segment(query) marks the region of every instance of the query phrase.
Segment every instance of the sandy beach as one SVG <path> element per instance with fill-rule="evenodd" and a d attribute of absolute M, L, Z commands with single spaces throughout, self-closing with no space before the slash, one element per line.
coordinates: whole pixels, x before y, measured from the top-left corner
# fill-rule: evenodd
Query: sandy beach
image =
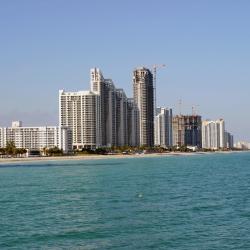
<path fill-rule="evenodd" d="M 216 152 L 178 152 L 160 153 L 138 154 L 127 154 L 129 155 L 124 154 L 104 155 L 86 155 L 68 156 L 64 156 L 42 157 L 33 157 L 11 158 L 0 158 L 0 166 L 5 164 L 28 163 L 36 162 L 49 161 L 72 161 L 93 160 L 112 159 L 145 158 L 157 157 L 186 156 L 202 155 L 217 154 L 227 154 L 245 152 L 247 151 L 218 151 Z"/>
<path fill-rule="evenodd" d="M 49 161 L 76 161 L 89 160 L 114 159 L 133 158 L 137 158 L 156 157 L 160 157 L 181 156 L 187 156 L 205 154 L 212 154 L 209 152 L 210 153 L 196 152 L 187 152 L 189 153 L 183 152 L 173 152 L 169 153 L 161 153 L 143 154 L 123 155 L 122 154 L 114 155 L 88 155 L 68 156 L 64 156 L 44 157 L 33 157 L 13 158 L 0 158 L 0 165 L 14 163 L 36 162 Z"/>

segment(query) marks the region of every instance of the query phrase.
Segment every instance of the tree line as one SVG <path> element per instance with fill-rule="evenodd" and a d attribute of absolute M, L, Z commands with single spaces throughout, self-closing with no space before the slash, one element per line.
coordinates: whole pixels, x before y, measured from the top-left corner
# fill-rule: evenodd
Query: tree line
<path fill-rule="evenodd" d="M 194 151 L 186 146 L 183 146 L 179 147 L 175 146 L 169 147 L 167 148 L 159 146 L 150 147 L 146 146 L 137 146 L 139 147 L 133 146 L 114 146 L 110 147 L 105 147 L 101 148 L 93 149 L 84 148 L 80 150 L 75 148 L 74 152 L 76 155 L 87 154 L 112 154 L 110 153 L 119 154 L 125 154 L 146 153 L 159 153 L 178 152 L 192 152 Z"/>
<path fill-rule="evenodd" d="M 27 150 L 23 148 L 16 148 L 15 143 L 11 141 L 6 143 L 6 147 L 4 148 L 0 148 L 0 155 L 3 156 L 17 156 L 15 157 L 21 156 L 27 153 Z"/>
<path fill-rule="evenodd" d="M 20 157 L 27 153 L 27 149 L 23 148 L 18 148 L 16 147 L 14 142 L 12 141 L 10 141 L 6 143 L 6 147 L 2 148 L 0 148 L 0 156 L 5 157 L 5 156 L 14 157 Z M 42 152 L 44 156 L 59 156 L 63 155 L 63 151 L 57 147 L 52 147 L 54 148 L 43 148 Z M 41 153 L 40 150 L 37 150 L 39 155 Z"/>

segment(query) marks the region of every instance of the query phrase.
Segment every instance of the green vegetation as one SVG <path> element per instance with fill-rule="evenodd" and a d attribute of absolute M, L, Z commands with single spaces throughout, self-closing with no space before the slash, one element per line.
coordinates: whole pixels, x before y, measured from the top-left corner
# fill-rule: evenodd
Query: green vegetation
<path fill-rule="evenodd" d="M 16 148 L 15 143 L 13 141 L 9 141 L 9 143 L 8 141 L 5 148 L 0 148 L 0 154 L 3 158 L 3 156 L 20 157 L 27 153 L 27 150 L 23 148 Z"/>
<path fill-rule="evenodd" d="M 57 147 L 52 147 L 54 148 L 44 148 L 43 150 L 43 154 L 46 156 L 61 156 L 63 155 L 63 151 Z"/>
<path fill-rule="evenodd" d="M 113 147 L 108 147 L 93 149 L 89 149 L 85 148 L 80 150 L 75 150 L 74 153 L 76 155 L 90 155 L 95 154 L 99 155 L 116 154 L 126 154 L 155 153 L 159 153 L 178 152 L 191 152 L 193 151 L 185 146 L 179 147 L 169 147 L 167 148 L 159 146 L 152 147 L 142 146 L 135 147 L 129 146 L 122 146 L 120 147 L 116 146 L 111 146 Z"/>
<path fill-rule="evenodd" d="M 157 146 L 153 147 L 141 146 L 135 147 L 129 146 L 125 146 L 117 147 L 119 146 L 106 147 L 94 149 L 86 149 L 86 148 L 79 150 L 75 149 L 74 152 L 75 155 L 91 155 L 95 154 L 99 155 L 116 154 L 137 154 L 146 153 L 144 154 L 151 153 L 157 153 L 184 152 L 188 153 L 189 152 L 194 152 L 193 149 L 187 146 L 184 145 L 179 147 L 178 146 L 166 147 Z M 209 149 L 203 149 L 199 148 L 201 149 L 197 149 L 197 151 L 202 152 L 214 152 L 217 150 Z M 228 149 L 220 149 L 220 151 L 228 151 Z"/>

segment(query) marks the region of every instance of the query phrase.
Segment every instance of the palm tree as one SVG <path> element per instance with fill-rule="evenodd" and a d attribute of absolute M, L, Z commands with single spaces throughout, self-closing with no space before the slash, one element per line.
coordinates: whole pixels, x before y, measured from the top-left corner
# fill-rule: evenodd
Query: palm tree
<path fill-rule="evenodd" d="M 7 154 L 10 155 L 14 155 L 15 153 L 15 151 L 16 147 L 14 142 L 12 141 L 8 141 L 6 144 L 6 148 L 5 149 Z"/>
<path fill-rule="evenodd" d="M 5 148 L 0 148 L 0 155 L 5 155 L 6 153 L 6 152 Z"/>

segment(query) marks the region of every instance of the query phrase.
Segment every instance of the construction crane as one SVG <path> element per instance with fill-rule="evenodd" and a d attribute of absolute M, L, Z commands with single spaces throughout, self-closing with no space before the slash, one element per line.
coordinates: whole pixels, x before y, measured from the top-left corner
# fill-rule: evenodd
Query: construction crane
<path fill-rule="evenodd" d="M 201 105 L 193 105 L 192 108 L 192 116 L 194 116 L 198 115 L 198 107 Z"/>
<path fill-rule="evenodd" d="M 200 107 L 200 105 L 196 104 L 191 104 L 193 105 L 185 103 L 185 107 L 188 108 L 190 108 L 191 105 L 192 111 L 192 116 L 197 116 L 198 114 L 198 107 Z M 178 102 L 179 115 L 181 116 L 182 115 L 182 111 L 183 103 L 182 99 L 179 99 Z"/>
<path fill-rule="evenodd" d="M 151 67 L 153 70 L 153 80 L 154 96 L 154 116 L 156 116 L 157 103 L 156 102 L 156 87 L 157 73 L 157 69 L 166 67 L 166 65 L 164 64 L 154 64 L 156 65 L 152 65 Z"/>
<path fill-rule="evenodd" d="M 155 65 L 146 66 L 142 66 L 150 69 L 151 69 L 153 74 L 153 90 L 154 94 L 153 92 L 154 97 L 153 95 L 154 101 L 153 99 L 154 105 L 154 118 L 156 114 L 157 105 L 156 107 L 157 103 L 156 105 L 156 85 L 157 73 L 157 69 L 166 67 L 166 65 L 164 64 L 153 64 Z"/>
<path fill-rule="evenodd" d="M 182 109 L 182 99 L 179 99 L 178 106 L 179 104 L 179 114 L 181 117 Z"/>

